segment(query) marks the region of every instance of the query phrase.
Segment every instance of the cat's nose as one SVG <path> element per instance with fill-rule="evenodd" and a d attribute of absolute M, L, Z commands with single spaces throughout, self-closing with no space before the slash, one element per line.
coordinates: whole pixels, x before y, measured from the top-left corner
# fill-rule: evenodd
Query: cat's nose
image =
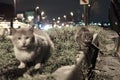
<path fill-rule="evenodd" d="M 85 43 L 88 43 L 90 41 L 88 40 L 84 40 Z"/>
<path fill-rule="evenodd" d="M 83 40 L 86 42 L 88 42 L 88 40 Z"/>
<path fill-rule="evenodd" d="M 24 40 L 22 43 L 22 46 L 25 46 L 26 44 L 26 42 Z"/>

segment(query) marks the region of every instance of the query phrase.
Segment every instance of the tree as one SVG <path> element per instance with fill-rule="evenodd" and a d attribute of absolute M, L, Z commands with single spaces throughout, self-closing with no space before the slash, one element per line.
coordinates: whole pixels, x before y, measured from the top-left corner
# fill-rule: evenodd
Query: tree
<path fill-rule="evenodd" d="M 120 43 L 120 2 L 117 1 L 119 0 L 112 0 L 110 1 L 109 14 L 109 20 L 111 25 L 111 29 L 115 31 L 116 33 L 117 31 L 117 33 L 119 36 L 119 37 L 116 43 L 117 47 L 116 48 L 116 52 L 120 51 L 119 50 Z"/>

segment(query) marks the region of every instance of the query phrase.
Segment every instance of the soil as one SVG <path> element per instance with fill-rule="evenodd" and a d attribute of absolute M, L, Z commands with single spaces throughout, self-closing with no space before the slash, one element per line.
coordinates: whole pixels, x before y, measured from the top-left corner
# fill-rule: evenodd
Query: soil
<path fill-rule="evenodd" d="M 98 75 L 103 75 L 103 74 L 106 75 L 111 78 L 110 80 L 120 80 L 120 63 L 118 57 L 112 57 L 112 56 L 102 57 L 100 58 L 101 60 L 97 63 L 97 65 L 96 65 L 96 70 L 97 70 Z M 108 80 L 109 80 L 109 79 Z"/>
<path fill-rule="evenodd" d="M 113 40 L 113 39 L 118 37 L 118 35 L 114 32 L 110 32 L 112 33 L 108 33 L 106 34 L 107 38 L 105 38 L 109 41 L 113 41 L 112 42 L 111 44 L 107 44 L 106 46 L 107 50 L 107 56 L 101 56 L 99 61 L 97 62 L 96 66 L 96 70 L 99 75 L 103 75 L 103 74 L 108 76 L 111 78 L 109 79 L 104 79 L 107 80 L 120 80 L 120 57 L 114 54 L 116 53 L 111 51 L 114 50 L 115 46 L 115 44 Z M 116 54 L 120 54 L 119 52 Z M 113 54 L 115 55 L 110 55 Z"/>

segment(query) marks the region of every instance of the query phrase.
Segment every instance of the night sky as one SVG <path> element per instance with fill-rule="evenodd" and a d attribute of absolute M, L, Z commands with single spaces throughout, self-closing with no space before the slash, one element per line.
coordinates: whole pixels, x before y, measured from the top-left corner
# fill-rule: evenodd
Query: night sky
<path fill-rule="evenodd" d="M 59 17 L 63 17 L 64 14 L 69 14 L 71 11 L 75 13 L 76 14 L 80 13 L 79 14 L 78 18 L 79 16 L 81 19 L 81 15 L 83 12 L 83 6 L 81 6 L 79 0 L 15 0 L 17 1 L 16 5 L 17 3 L 16 8 L 17 12 L 19 12 L 27 10 L 31 10 L 35 9 L 36 6 L 39 6 L 41 11 L 44 11 L 46 15 L 47 15 L 49 19 L 51 19 L 55 17 L 55 18 Z M 96 0 L 96 2 L 95 3 L 91 9 L 91 21 L 96 22 L 103 22 L 108 21 L 108 12 L 109 4 L 110 0 Z M 13 0 L 0 0 L 0 2 L 9 3 L 9 4 L 13 4 Z"/>

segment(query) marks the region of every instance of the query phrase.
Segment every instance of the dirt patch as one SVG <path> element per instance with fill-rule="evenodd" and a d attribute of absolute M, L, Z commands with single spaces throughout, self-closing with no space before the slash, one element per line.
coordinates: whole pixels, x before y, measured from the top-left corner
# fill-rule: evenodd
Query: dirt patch
<path fill-rule="evenodd" d="M 118 57 L 106 56 L 108 57 L 101 57 L 101 60 L 97 63 L 96 68 L 100 73 L 101 76 L 103 74 L 108 76 L 111 77 L 113 78 L 110 80 L 119 80 L 120 78 L 120 63 L 118 59 Z"/>

